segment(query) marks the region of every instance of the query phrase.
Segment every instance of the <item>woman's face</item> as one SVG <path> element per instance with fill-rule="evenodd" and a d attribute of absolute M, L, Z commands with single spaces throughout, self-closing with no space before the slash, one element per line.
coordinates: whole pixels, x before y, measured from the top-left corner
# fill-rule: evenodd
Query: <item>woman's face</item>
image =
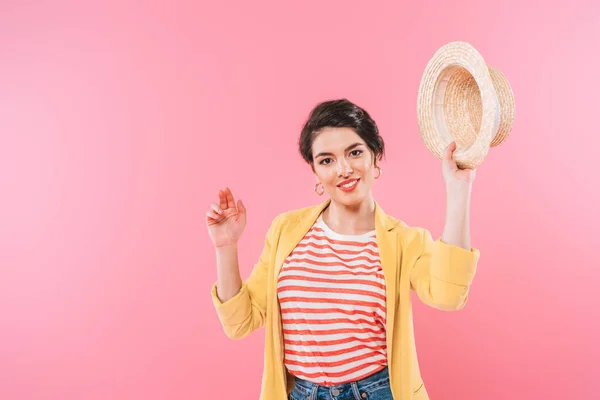
<path fill-rule="evenodd" d="M 375 169 L 373 159 L 373 154 L 367 145 L 352 128 L 325 128 L 316 137 L 312 145 L 314 171 L 317 181 L 321 183 L 333 201 L 346 205 L 355 205 L 360 203 L 371 194 L 370 190 L 374 180 Z M 350 184 L 342 186 L 345 182 Z"/>

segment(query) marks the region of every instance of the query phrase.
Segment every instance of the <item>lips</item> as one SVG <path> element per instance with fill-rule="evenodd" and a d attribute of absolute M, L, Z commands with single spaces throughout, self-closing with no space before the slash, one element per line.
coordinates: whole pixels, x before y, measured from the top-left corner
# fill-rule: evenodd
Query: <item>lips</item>
<path fill-rule="evenodd" d="M 345 193 L 349 193 L 354 191 L 358 186 L 359 180 L 361 179 L 352 179 L 344 181 L 337 186 L 339 190 Z M 346 187 L 342 185 L 348 184 L 351 186 Z"/>
<path fill-rule="evenodd" d="M 359 180 L 361 178 L 358 178 L 354 179 L 350 179 L 343 181 L 336 186 L 341 187 L 343 187 L 341 186 L 346 185 Z"/>

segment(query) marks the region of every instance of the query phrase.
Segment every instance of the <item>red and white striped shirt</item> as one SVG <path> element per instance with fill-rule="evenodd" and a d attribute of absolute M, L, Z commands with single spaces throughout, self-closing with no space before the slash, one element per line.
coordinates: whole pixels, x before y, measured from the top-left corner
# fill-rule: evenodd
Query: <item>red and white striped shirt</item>
<path fill-rule="evenodd" d="M 387 365 L 385 324 L 386 310 L 385 283 L 374 231 L 360 235 L 341 235 L 330 229 L 320 215 L 317 221 L 284 262 L 278 280 L 278 296 L 281 308 L 285 354 L 284 364 L 292 375 L 318 384 L 330 386 L 358 380 L 382 369 Z"/>

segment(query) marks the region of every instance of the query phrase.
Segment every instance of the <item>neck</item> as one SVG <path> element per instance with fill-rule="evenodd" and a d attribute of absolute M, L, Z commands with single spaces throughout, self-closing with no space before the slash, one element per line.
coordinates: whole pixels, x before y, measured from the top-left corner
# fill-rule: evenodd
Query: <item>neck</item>
<path fill-rule="evenodd" d="M 327 208 L 323 212 L 323 218 L 325 222 L 330 228 L 339 233 L 352 235 L 365 233 L 375 229 L 375 202 L 372 195 L 368 195 L 364 200 L 359 203 L 351 205 L 342 204 L 332 200 Z"/>

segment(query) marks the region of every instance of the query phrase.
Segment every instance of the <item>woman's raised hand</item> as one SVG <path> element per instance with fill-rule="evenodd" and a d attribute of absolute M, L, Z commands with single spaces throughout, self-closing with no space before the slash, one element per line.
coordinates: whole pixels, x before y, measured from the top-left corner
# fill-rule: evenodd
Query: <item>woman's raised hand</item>
<path fill-rule="evenodd" d="M 228 187 L 223 190 L 219 190 L 218 197 L 220 202 L 211 204 L 211 208 L 206 214 L 206 222 L 211 240 L 213 241 L 215 248 L 237 244 L 246 226 L 246 209 L 241 200 L 237 200 L 237 206 L 232 193 Z"/>

